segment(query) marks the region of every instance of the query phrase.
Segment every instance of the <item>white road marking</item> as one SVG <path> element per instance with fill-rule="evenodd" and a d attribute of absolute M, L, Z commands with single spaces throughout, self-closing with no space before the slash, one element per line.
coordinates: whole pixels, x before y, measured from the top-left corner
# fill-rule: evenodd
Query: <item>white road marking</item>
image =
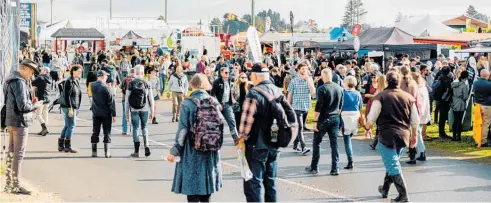
<path fill-rule="evenodd" d="M 285 183 L 303 188 L 309 190 L 327 195 L 334 198 L 341 199 L 344 201 L 357 202 L 357 200 L 333 193 L 310 186 L 301 184 L 296 182 L 281 178 L 277 178 L 277 180 Z M 154 144 L 170 148 L 172 146 L 167 144 L 148 139 L 148 141 L 154 143 Z M 221 163 L 230 167 L 241 170 L 240 169 L 240 167 L 236 165 L 223 161 L 221 161 Z M 76 119 L 89 123 L 91 123 L 91 121 L 85 119 L 79 118 Z M 113 127 L 112 129 L 117 131 L 122 132 L 122 130 Z"/>

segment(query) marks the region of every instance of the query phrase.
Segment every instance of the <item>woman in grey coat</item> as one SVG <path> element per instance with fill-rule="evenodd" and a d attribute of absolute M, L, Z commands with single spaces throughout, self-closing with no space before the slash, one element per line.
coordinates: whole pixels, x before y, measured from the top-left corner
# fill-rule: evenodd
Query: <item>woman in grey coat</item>
<path fill-rule="evenodd" d="M 179 128 L 176 134 L 176 142 L 174 146 L 170 151 L 170 155 L 166 158 L 170 161 L 174 161 L 178 156 L 180 159 L 176 165 L 172 188 L 173 193 L 187 195 L 188 202 L 209 202 L 211 194 L 217 192 L 222 186 L 222 172 L 220 162 L 220 156 L 219 151 L 209 151 L 207 152 L 197 151 L 190 140 L 190 132 L 192 127 L 196 121 L 196 115 L 197 107 L 193 101 L 187 99 L 182 102 L 180 110 Z M 204 74 L 197 74 L 189 81 L 192 91 L 190 98 L 201 100 L 212 97 L 205 91 L 212 88 L 207 78 Z M 219 102 L 214 100 L 218 109 L 219 107 Z M 221 119 L 226 123 L 222 115 L 220 114 Z"/>
<path fill-rule="evenodd" d="M 460 74 L 457 72 L 458 77 L 458 81 L 454 81 L 451 85 L 452 89 L 452 99 L 451 108 L 453 111 L 454 116 L 453 131 L 453 136 L 452 141 L 461 141 L 462 124 L 463 120 L 464 113 L 466 109 L 466 102 L 470 95 L 469 92 L 469 87 L 467 83 L 468 72 L 464 70 Z"/>

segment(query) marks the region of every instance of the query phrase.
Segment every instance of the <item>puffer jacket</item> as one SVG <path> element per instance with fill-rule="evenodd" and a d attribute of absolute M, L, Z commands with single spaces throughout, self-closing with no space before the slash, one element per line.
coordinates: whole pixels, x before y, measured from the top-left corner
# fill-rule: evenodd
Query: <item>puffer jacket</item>
<path fill-rule="evenodd" d="M 5 102 L 6 108 L 6 126 L 21 127 L 28 127 L 32 125 L 33 113 L 32 113 L 35 109 L 34 105 L 32 101 L 31 88 L 30 84 L 22 77 L 18 71 L 14 71 L 10 77 L 6 80 L 6 84 L 3 90 L 6 98 Z"/>
<path fill-rule="evenodd" d="M 469 88 L 465 81 L 456 81 L 451 84 L 452 90 L 452 100 L 451 107 L 453 111 L 465 111 L 466 109 L 466 102 L 470 95 L 469 92 Z"/>

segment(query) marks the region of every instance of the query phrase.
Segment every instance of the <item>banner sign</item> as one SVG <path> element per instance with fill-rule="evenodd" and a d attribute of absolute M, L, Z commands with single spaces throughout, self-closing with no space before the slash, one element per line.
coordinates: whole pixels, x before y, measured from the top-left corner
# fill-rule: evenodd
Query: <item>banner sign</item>
<path fill-rule="evenodd" d="M 20 15 L 20 27 L 23 28 L 31 28 L 32 18 L 32 3 L 21 3 L 20 6 L 19 17 Z"/>
<path fill-rule="evenodd" d="M 248 40 L 248 44 L 252 53 L 253 58 L 255 63 L 260 63 L 262 60 L 262 56 L 261 45 L 258 34 L 256 28 L 251 26 L 251 27 L 248 28 L 247 34 Z"/>

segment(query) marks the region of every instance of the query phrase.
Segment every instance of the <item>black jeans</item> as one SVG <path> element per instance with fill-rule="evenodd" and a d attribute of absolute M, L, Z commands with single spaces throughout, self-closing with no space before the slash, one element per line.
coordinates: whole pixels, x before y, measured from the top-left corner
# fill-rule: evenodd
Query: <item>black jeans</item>
<path fill-rule="evenodd" d="M 243 183 L 245 197 L 247 202 L 277 202 L 277 187 L 275 182 L 277 175 L 277 160 L 279 152 L 275 149 L 257 149 L 253 147 L 247 147 L 246 152 L 246 158 L 250 169 L 253 175 L 252 179 L 248 181 Z M 262 189 L 263 185 L 265 193 L 263 201 Z"/>
<path fill-rule="evenodd" d="M 188 195 L 187 198 L 188 202 L 210 202 L 210 200 L 211 194 L 207 195 Z"/>
<path fill-rule="evenodd" d="M 322 142 L 324 135 L 327 133 L 329 137 L 331 150 L 331 155 L 332 161 L 331 170 L 338 170 L 339 156 L 339 151 L 337 141 L 339 131 L 340 121 L 341 120 L 339 115 L 335 115 L 323 120 L 319 120 L 317 128 L 320 131 L 314 133 L 313 146 L 313 153 L 311 165 L 311 170 L 318 170 L 318 165 L 320 157 L 320 146 Z"/>
<path fill-rule="evenodd" d="M 463 127 L 462 120 L 463 122 L 464 111 L 453 111 L 454 116 L 453 129 L 453 138 L 456 139 L 460 139 L 461 135 L 462 130 L 463 132 Z"/>
<path fill-rule="evenodd" d="M 438 116 L 440 109 L 440 102 L 435 100 L 435 109 L 434 118 L 434 122 L 437 123 L 439 122 L 439 114 Z"/>
<path fill-rule="evenodd" d="M 439 135 L 440 137 L 444 137 L 446 135 L 445 130 L 446 121 L 448 120 L 448 115 L 450 108 L 450 104 L 447 102 L 440 101 L 439 104 Z"/>
<path fill-rule="evenodd" d="M 296 139 L 295 139 L 293 144 L 295 148 L 299 145 L 297 144 L 300 143 L 300 146 L 302 150 L 304 149 L 306 145 L 304 140 L 303 129 L 305 127 L 303 119 L 305 115 L 309 112 L 305 111 L 301 111 L 295 110 L 299 126 L 298 127 L 298 131 Z"/>
<path fill-rule="evenodd" d="M 96 144 L 99 143 L 99 138 L 101 126 L 102 126 L 103 130 L 104 137 L 103 140 L 104 143 L 111 143 L 111 139 L 110 137 L 112 125 L 112 118 L 110 117 L 103 117 L 95 116 L 97 117 L 93 117 L 93 133 L 91 137 L 91 142 L 92 144 Z"/>

